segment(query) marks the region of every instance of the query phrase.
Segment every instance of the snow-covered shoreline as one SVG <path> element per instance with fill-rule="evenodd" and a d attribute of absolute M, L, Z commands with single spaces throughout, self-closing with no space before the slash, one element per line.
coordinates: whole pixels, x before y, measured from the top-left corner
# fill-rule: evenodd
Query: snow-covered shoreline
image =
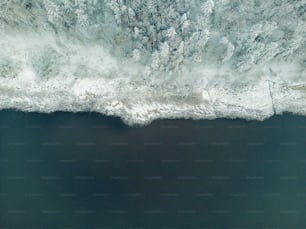
<path fill-rule="evenodd" d="M 25 1 L 4 1 L 0 3 L 0 109 L 18 109 L 24 111 L 50 112 L 59 111 L 92 111 L 120 117 L 128 124 L 149 124 L 153 119 L 166 118 L 191 118 L 196 119 L 239 118 L 261 120 L 285 112 L 306 115 L 306 1 L 275 0 L 267 1 L 232 0 L 180 0 L 176 1 L 142 0 L 125 1 L 117 0 L 94 1 L 54 0 L 37 1 L 27 0 Z"/>
<path fill-rule="evenodd" d="M 80 95 L 68 92 L 67 88 L 50 88 L 41 85 L 38 91 L 36 87 L 32 92 L 30 88 L 0 86 L 1 93 L 0 100 L 0 109 L 16 109 L 27 112 L 38 112 L 49 113 L 57 111 L 82 112 L 96 112 L 108 115 L 120 117 L 126 124 L 133 125 L 145 125 L 156 119 L 175 119 L 179 118 L 190 119 L 205 119 L 228 118 L 233 119 L 237 118 L 262 121 L 276 114 L 281 114 L 284 112 L 290 112 L 295 114 L 306 115 L 306 109 L 304 104 L 306 100 L 306 93 L 294 90 L 284 91 L 285 86 L 277 85 L 272 90 L 273 96 L 271 99 L 268 82 L 256 86 L 252 89 L 249 87 L 245 88 L 240 91 L 228 91 L 223 88 L 213 88 L 203 91 L 203 98 L 196 98 L 198 102 L 179 102 L 176 100 L 159 101 L 154 97 L 150 98 L 148 94 L 144 96 L 148 100 L 142 99 L 137 101 L 135 98 L 119 100 L 115 97 L 111 98 L 107 95 L 101 93 L 97 94 L 87 93 Z M 73 86 L 73 90 L 78 88 Z M 210 96 L 214 96 L 212 100 Z"/>
<path fill-rule="evenodd" d="M 101 47 L 88 47 L 78 44 L 71 45 L 62 50 L 49 40 L 38 43 L 34 41 L 37 37 L 33 37 L 20 43 L 24 48 L 13 45 L 9 49 L 9 54 L 14 61 L 21 63 L 14 77 L 0 77 L 0 109 L 16 109 L 29 112 L 35 111 L 48 113 L 56 111 L 69 111 L 73 112 L 90 111 L 119 117 L 126 123 L 130 125 L 145 125 L 156 119 L 172 118 L 199 119 L 232 118 L 239 118 L 255 120 L 263 120 L 275 114 L 280 114 L 284 112 L 306 115 L 306 81 L 305 72 L 301 71 L 293 65 L 288 64 L 261 66 L 249 72 L 240 79 L 227 69 L 205 68 L 183 73 L 179 77 L 173 76 L 167 80 L 159 76 L 152 78 L 145 77 L 146 69 L 140 66 L 132 66 L 126 63 L 120 63 Z M 33 49 L 38 49 L 39 45 L 51 47 L 61 53 L 61 60 L 66 63 L 58 67 L 54 65 L 52 69 L 57 69 L 56 74 L 51 77 L 41 78 L 36 75 L 33 67 L 25 56 Z M 81 66 L 88 71 L 83 72 Z M 290 73 L 292 77 L 285 77 Z M 88 72 L 90 68 L 93 72 Z"/>

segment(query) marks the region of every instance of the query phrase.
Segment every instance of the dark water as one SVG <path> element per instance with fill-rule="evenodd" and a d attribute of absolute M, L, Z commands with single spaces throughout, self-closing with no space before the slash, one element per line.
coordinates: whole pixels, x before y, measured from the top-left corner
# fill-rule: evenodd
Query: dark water
<path fill-rule="evenodd" d="M 146 127 L 128 127 L 118 119 L 91 113 L 65 113 L 43 114 L 0 111 L 0 228 L 166 228 L 229 228 L 233 229 L 252 228 L 306 228 L 306 118 L 288 115 L 274 117 L 263 122 L 236 120 L 193 121 L 189 120 L 159 120 Z"/>

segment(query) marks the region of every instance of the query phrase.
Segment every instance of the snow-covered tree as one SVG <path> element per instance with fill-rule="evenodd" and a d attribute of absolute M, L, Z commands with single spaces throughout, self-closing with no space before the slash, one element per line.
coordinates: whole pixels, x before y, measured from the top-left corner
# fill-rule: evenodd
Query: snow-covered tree
<path fill-rule="evenodd" d="M 0 5 L 0 29 L 4 30 L 27 26 L 34 30 L 61 31 L 68 34 L 79 35 L 78 39 L 86 39 L 101 45 L 108 45 L 114 54 L 119 56 L 123 59 L 130 59 L 150 67 L 153 72 L 177 72 L 196 63 L 204 65 L 227 65 L 234 70 L 241 73 L 250 70 L 256 65 L 279 59 L 286 60 L 294 55 L 305 57 L 306 27 L 306 0 L 295 1 L 283 0 L 183 0 L 78 0 L 1 0 Z"/>

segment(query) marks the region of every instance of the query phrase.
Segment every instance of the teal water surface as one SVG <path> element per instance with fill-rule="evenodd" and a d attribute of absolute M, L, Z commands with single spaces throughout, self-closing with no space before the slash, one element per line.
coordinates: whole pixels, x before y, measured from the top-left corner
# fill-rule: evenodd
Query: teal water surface
<path fill-rule="evenodd" d="M 276 116 L 263 122 L 219 119 L 211 121 L 207 120 L 158 120 L 145 127 L 128 127 L 117 118 L 107 117 L 94 113 L 66 113 L 60 112 L 49 114 L 27 113 L 6 110 L 0 112 L 0 228 L 139 228 L 286 228 L 290 229 L 306 227 L 306 118 L 290 115 Z"/>

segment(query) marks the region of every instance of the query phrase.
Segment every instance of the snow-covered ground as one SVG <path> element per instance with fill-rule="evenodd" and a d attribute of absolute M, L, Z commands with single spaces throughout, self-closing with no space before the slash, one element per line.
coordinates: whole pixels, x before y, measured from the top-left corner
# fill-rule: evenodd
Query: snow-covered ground
<path fill-rule="evenodd" d="M 108 0 L 100 1 L 44 0 L 40 2 L 28 0 L 0 2 L 0 109 L 14 108 L 25 111 L 53 112 L 58 111 L 94 111 L 109 115 L 120 116 L 127 124 L 146 124 L 157 118 L 178 118 L 211 119 L 222 117 L 262 120 L 276 114 L 287 112 L 306 115 L 306 1 L 273 0 L 269 1 L 223 0 L 195 0 L 161 1 L 157 0 L 133 1 Z"/>

